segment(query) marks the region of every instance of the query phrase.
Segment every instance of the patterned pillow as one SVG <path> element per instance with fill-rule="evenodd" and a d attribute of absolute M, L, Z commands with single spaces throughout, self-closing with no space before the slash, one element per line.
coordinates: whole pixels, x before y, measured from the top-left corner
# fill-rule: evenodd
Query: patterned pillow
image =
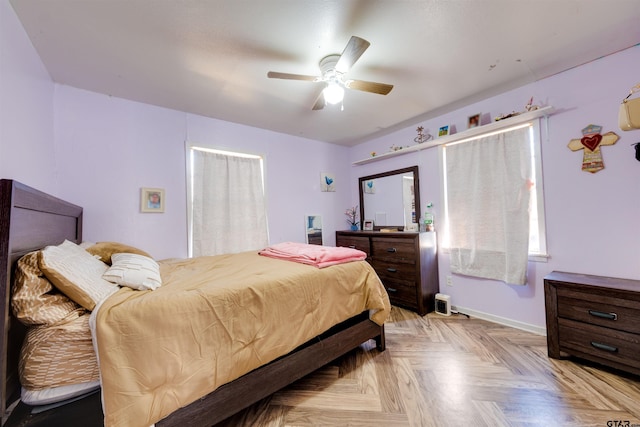
<path fill-rule="evenodd" d="M 72 242 L 65 240 L 62 244 L 55 246 L 49 246 L 39 252 L 39 266 L 49 280 L 68 297 L 88 310 L 93 310 L 95 305 L 119 289 L 117 285 L 103 279 L 102 275 L 108 268 L 106 264 L 95 258 L 88 252 Z"/>
<path fill-rule="evenodd" d="M 14 315 L 25 325 L 52 325 L 62 320 L 76 310 L 83 310 L 80 306 L 56 289 L 40 270 L 38 262 L 38 250 L 25 255 L 17 262 L 11 302 Z"/>
<path fill-rule="evenodd" d="M 137 254 L 152 258 L 148 253 L 132 246 L 116 242 L 98 242 L 86 248 L 89 253 L 98 257 L 100 260 L 109 265 L 112 263 L 111 258 L 114 253 L 130 253 Z"/>
<path fill-rule="evenodd" d="M 30 327 L 22 347 L 19 363 L 19 374 L 22 387 L 28 390 L 42 390 L 57 387 L 81 384 L 99 380 L 99 370 L 93 345 L 89 322 L 90 314 L 84 310 L 70 316 L 58 325 L 52 326 L 40 326 Z"/>
<path fill-rule="evenodd" d="M 118 253 L 112 255 L 112 266 L 104 273 L 102 277 L 107 280 L 122 286 L 126 286 L 138 290 L 154 290 L 162 285 L 158 263 L 152 259 L 142 255 L 127 253 Z"/>

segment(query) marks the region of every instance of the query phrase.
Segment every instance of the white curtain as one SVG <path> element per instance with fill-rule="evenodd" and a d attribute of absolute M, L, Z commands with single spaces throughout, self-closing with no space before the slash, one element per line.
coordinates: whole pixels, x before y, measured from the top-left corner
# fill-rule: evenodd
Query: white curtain
<path fill-rule="evenodd" d="M 241 157 L 192 149 L 192 174 L 193 178 L 192 189 L 192 256 L 213 255 L 263 249 L 268 243 L 267 222 L 261 163 L 261 159 Z"/>
<path fill-rule="evenodd" d="M 447 190 L 447 209 L 451 254 L 451 268 L 453 272 L 466 275 L 499 280 L 512 284 L 526 285 L 526 274 L 528 259 L 530 193 L 532 181 L 531 151 L 528 127 L 445 147 Z"/>

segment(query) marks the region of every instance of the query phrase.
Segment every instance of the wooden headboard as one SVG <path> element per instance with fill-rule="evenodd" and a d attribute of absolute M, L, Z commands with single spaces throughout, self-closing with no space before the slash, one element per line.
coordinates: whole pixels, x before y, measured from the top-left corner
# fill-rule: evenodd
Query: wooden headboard
<path fill-rule="evenodd" d="M 13 317 L 10 304 L 14 268 L 17 260 L 26 253 L 43 248 L 48 245 L 58 245 L 66 239 L 80 244 L 82 237 L 82 208 L 49 195 L 12 180 L 1 179 L 0 184 L 0 295 L 4 303 L 0 305 L 0 329 L 2 336 L 0 343 L 0 414 L 4 417 L 7 406 L 19 398 L 20 386 L 17 369 L 19 353 L 27 329 Z"/>

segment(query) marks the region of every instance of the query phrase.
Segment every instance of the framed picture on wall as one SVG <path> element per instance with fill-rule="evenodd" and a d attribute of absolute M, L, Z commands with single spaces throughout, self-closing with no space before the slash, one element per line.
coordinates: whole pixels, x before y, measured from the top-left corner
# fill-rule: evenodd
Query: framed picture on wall
<path fill-rule="evenodd" d="M 141 188 L 141 212 L 162 213 L 164 212 L 165 204 L 165 193 L 164 189 L 158 188 Z"/>
<path fill-rule="evenodd" d="M 372 231 L 374 226 L 374 221 L 372 220 L 365 220 L 363 223 L 363 230 L 368 231 Z"/>
<path fill-rule="evenodd" d="M 321 174 L 321 181 L 320 185 L 322 193 L 323 192 L 335 192 L 336 190 L 335 177 L 333 173 L 323 172 Z"/>

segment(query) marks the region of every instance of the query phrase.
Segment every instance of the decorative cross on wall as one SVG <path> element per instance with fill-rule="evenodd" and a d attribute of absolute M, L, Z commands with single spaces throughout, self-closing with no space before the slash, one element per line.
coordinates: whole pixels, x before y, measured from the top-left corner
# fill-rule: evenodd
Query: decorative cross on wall
<path fill-rule="evenodd" d="M 582 130 L 583 137 L 579 139 L 572 139 L 567 146 L 573 151 L 584 149 L 583 156 L 582 170 L 594 173 L 604 169 L 604 165 L 600 147 L 604 145 L 614 145 L 619 138 L 614 132 L 608 132 L 603 135 L 600 133 L 603 127 L 591 124 Z"/>

